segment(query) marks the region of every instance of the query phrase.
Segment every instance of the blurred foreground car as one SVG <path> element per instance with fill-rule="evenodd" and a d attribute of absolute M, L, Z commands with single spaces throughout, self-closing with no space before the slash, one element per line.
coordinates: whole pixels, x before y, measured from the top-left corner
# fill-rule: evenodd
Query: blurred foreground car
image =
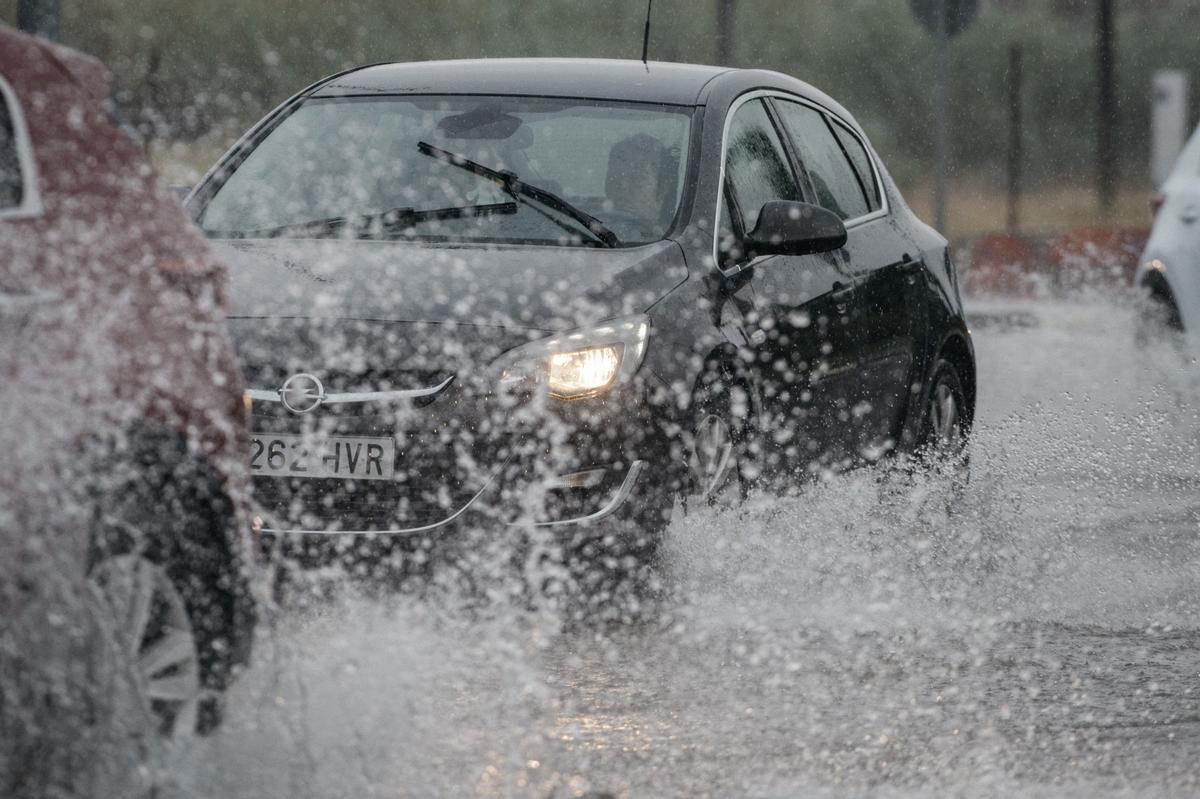
<path fill-rule="evenodd" d="M 657 63 L 562 60 L 490 60 L 373 66 L 334 76 L 301 91 L 253 128 L 207 175 L 186 206 L 233 268 L 231 327 L 253 397 L 250 467 L 264 536 L 308 563 L 340 556 L 369 563 L 463 529 L 547 528 L 577 565 L 634 567 L 652 560 L 663 530 L 676 508 L 738 496 L 760 483 L 784 486 L 891 454 L 934 450 L 957 459 L 969 432 L 975 398 L 974 357 L 945 240 L 913 216 L 849 112 L 803 82 L 776 73 Z"/>
<path fill-rule="evenodd" d="M 7 658 L 4 682 L 42 670 L 59 678 L 74 666 L 40 651 L 36 641 L 52 647 L 70 631 L 63 620 L 93 613 L 132 674 L 127 713 L 139 713 L 166 738 L 211 728 L 219 717 L 219 695 L 249 654 L 254 616 L 244 568 L 248 551 L 244 451 L 246 432 L 243 390 L 220 308 L 228 276 L 172 196 L 158 184 L 143 153 L 107 116 L 108 80 L 102 65 L 88 57 L 0 26 L 0 378 L 0 441 L 10 466 L 0 474 L 0 618 L 0 643 Z M 34 706 L 4 709 L 5 720 L 24 735 L 54 716 L 52 699 L 37 699 Z M 10 702 L 18 692 L 0 692 Z"/>
<path fill-rule="evenodd" d="M 1147 344 L 1167 338 L 1181 341 L 1190 340 L 1192 349 L 1200 351 L 1200 127 L 1184 148 L 1167 180 L 1152 201 L 1154 224 L 1135 277 L 1135 285 L 1139 290 L 1140 300 L 1137 334 L 1139 343 Z"/>

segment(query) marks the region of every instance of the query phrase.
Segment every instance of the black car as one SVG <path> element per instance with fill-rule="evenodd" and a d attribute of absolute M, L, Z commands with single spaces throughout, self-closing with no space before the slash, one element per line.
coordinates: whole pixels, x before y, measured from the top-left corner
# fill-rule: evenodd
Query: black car
<path fill-rule="evenodd" d="M 831 98 L 796 79 L 765 71 L 626 61 L 526 59 L 387 64 L 351 70 L 311 85 L 267 116 L 215 166 L 189 198 L 188 209 L 233 266 L 231 329 L 253 391 L 251 463 L 262 531 L 303 557 L 321 561 L 339 544 L 372 556 L 467 529 L 549 526 L 577 551 L 652 559 L 661 532 L 676 509 L 759 485 L 781 487 L 897 453 L 959 455 L 969 432 L 975 399 L 975 360 L 946 240 L 911 213 L 853 117 Z"/>

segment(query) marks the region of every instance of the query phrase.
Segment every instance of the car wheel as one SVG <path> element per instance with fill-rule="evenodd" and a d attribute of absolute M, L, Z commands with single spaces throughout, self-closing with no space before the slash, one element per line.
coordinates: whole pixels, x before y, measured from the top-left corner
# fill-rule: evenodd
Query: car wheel
<path fill-rule="evenodd" d="M 924 421 L 917 451 L 919 460 L 930 469 L 950 476 L 957 487 L 962 487 L 969 477 L 969 461 L 967 446 L 970 429 L 970 419 L 961 378 L 953 364 L 946 360 L 939 360 L 932 379 L 925 410 Z"/>
<path fill-rule="evenodd" d="M 98 442 L 97 482 L 88 489 L 97 498 L 89 546 L 87 572 L 99 589 L 112 584 L 112 591 L 153 588 L 155 607 L 160 615 L 173 607 L 166 620 L 152 617 L 153 628 L 130 632 L 129 646 L 154 643 L 166 623 L 176 632 L 187 632 L 196 655 L 199 685 L 196 708 L 171 709 L 169 699 L 154 702 L 161 731 L 172 736 L 177 725 L 170 718 L 182 711 L 193 718 L 187 733 L 210 734 L 221 722 L 223 693 L 240 665 L 247 663 L 255 619 L 252 600 L 238 553 L 227 539 L 234 512 L 232 500 L 204 461 L 189 457 L 185 444 L 171 433 L 139 429 L 125 439 L 125 446 L 114 452 L 112 443 Z M 113 610 L 131 606 L 109 602 Z M 126 649 L 126 657 L 134 657 L 139 651 Z M 110 573 L 123 576 L 114 583 Z M 115 614 L 116 624 L 124 617 Z"/>
<path fill-rule="evenodd" d="M 198 642 L 183 595 L 162 566 L 141 554 L 128 553 L 105 557 L 93 567 L 89 575 L 89 583 L 111 628 L 111 639 L 119 649 L 120 662 L 128 666 L 130 686 L 113 699 L 123 704 L 118 711 L 123 717 L 140 722 L 155 732 L 165 747 L 178 750 L 195 734 L 203 700 Z"/>
<path fill-rule="evenodd" d="M 689 506 L 728 505 L 744 499 L 755 475 L 752 461 L 754 449 L 751 445 L 754 430 L 751 394 L 744 381 L 733 379 L 723 372 L 702 384 L 693 402 L 694 419 L 689 452 L 687 474 L 682 496 L 685 512 Z"/>
<path fill-rule="evenodd" d="M 1144 291 L 1138 299 L 1135 324 L 1135 342 L 1138 347 L 1145 348 L 1155 346 L 1165 342 L 1179 346 L 1183 329 L 1182 318 L 1172 297 L 1165 291 L 1149 289 Z"/>

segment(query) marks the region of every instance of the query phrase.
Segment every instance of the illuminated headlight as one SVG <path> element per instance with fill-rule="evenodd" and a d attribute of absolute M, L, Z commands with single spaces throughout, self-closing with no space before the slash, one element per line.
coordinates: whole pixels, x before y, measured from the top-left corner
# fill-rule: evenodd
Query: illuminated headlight
<path fill-rule="evenodd" d="M 551 396 L 561 399 L 576 399 L 594 396 L 630 378 L 640 365 L 645 352 L 649 331 L 649 321 L 643 316 L 610 321 L 598 326 L 527 344 L 507 353 L 496 362 L 501 386 L 507 388 L 545 386 Z"/>
<path fill-rule="evenodd" d="M 621 361 L 621 348 L 611 345 L 570 352 L 553 354 L 549 357 L 547 384 L 552 395 L 566 398 L 580 396 L 596 392 L 608 387 L 617 376 Z"/>

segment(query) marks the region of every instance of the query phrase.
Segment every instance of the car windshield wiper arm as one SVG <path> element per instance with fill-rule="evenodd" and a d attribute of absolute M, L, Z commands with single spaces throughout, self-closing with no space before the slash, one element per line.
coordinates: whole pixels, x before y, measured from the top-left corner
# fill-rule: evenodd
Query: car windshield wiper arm
<path fill-rule="evenodd" d="M 620 242 L 616 234 L 596 218 L 556 194 L 523 181 L 513 172 L 506 170 L 496 170 L 457 154 L 420 141 L 417 148 L 421 153 L 465 170 L 496 183 L 514 198 L 521 194 L 569 216 L 586 227 L 588 231 L 608 247 L 618 247 Z"/>
<path fill-rule="evenodd" d="M 237 237 L 267 237 L 284 235 L 295 232 L 331 232 L 348 227 L 369 232 L 377 226 L 384 231 L 390 232 L 427 221 L 499 215 L 511 215 L 518 212 L 517 204 L 513 202 L 419 210 L 408 207 L 393 209 L 380 213 L 334 217 L 289 224 L 271 228 L 231 233 Z"/>

